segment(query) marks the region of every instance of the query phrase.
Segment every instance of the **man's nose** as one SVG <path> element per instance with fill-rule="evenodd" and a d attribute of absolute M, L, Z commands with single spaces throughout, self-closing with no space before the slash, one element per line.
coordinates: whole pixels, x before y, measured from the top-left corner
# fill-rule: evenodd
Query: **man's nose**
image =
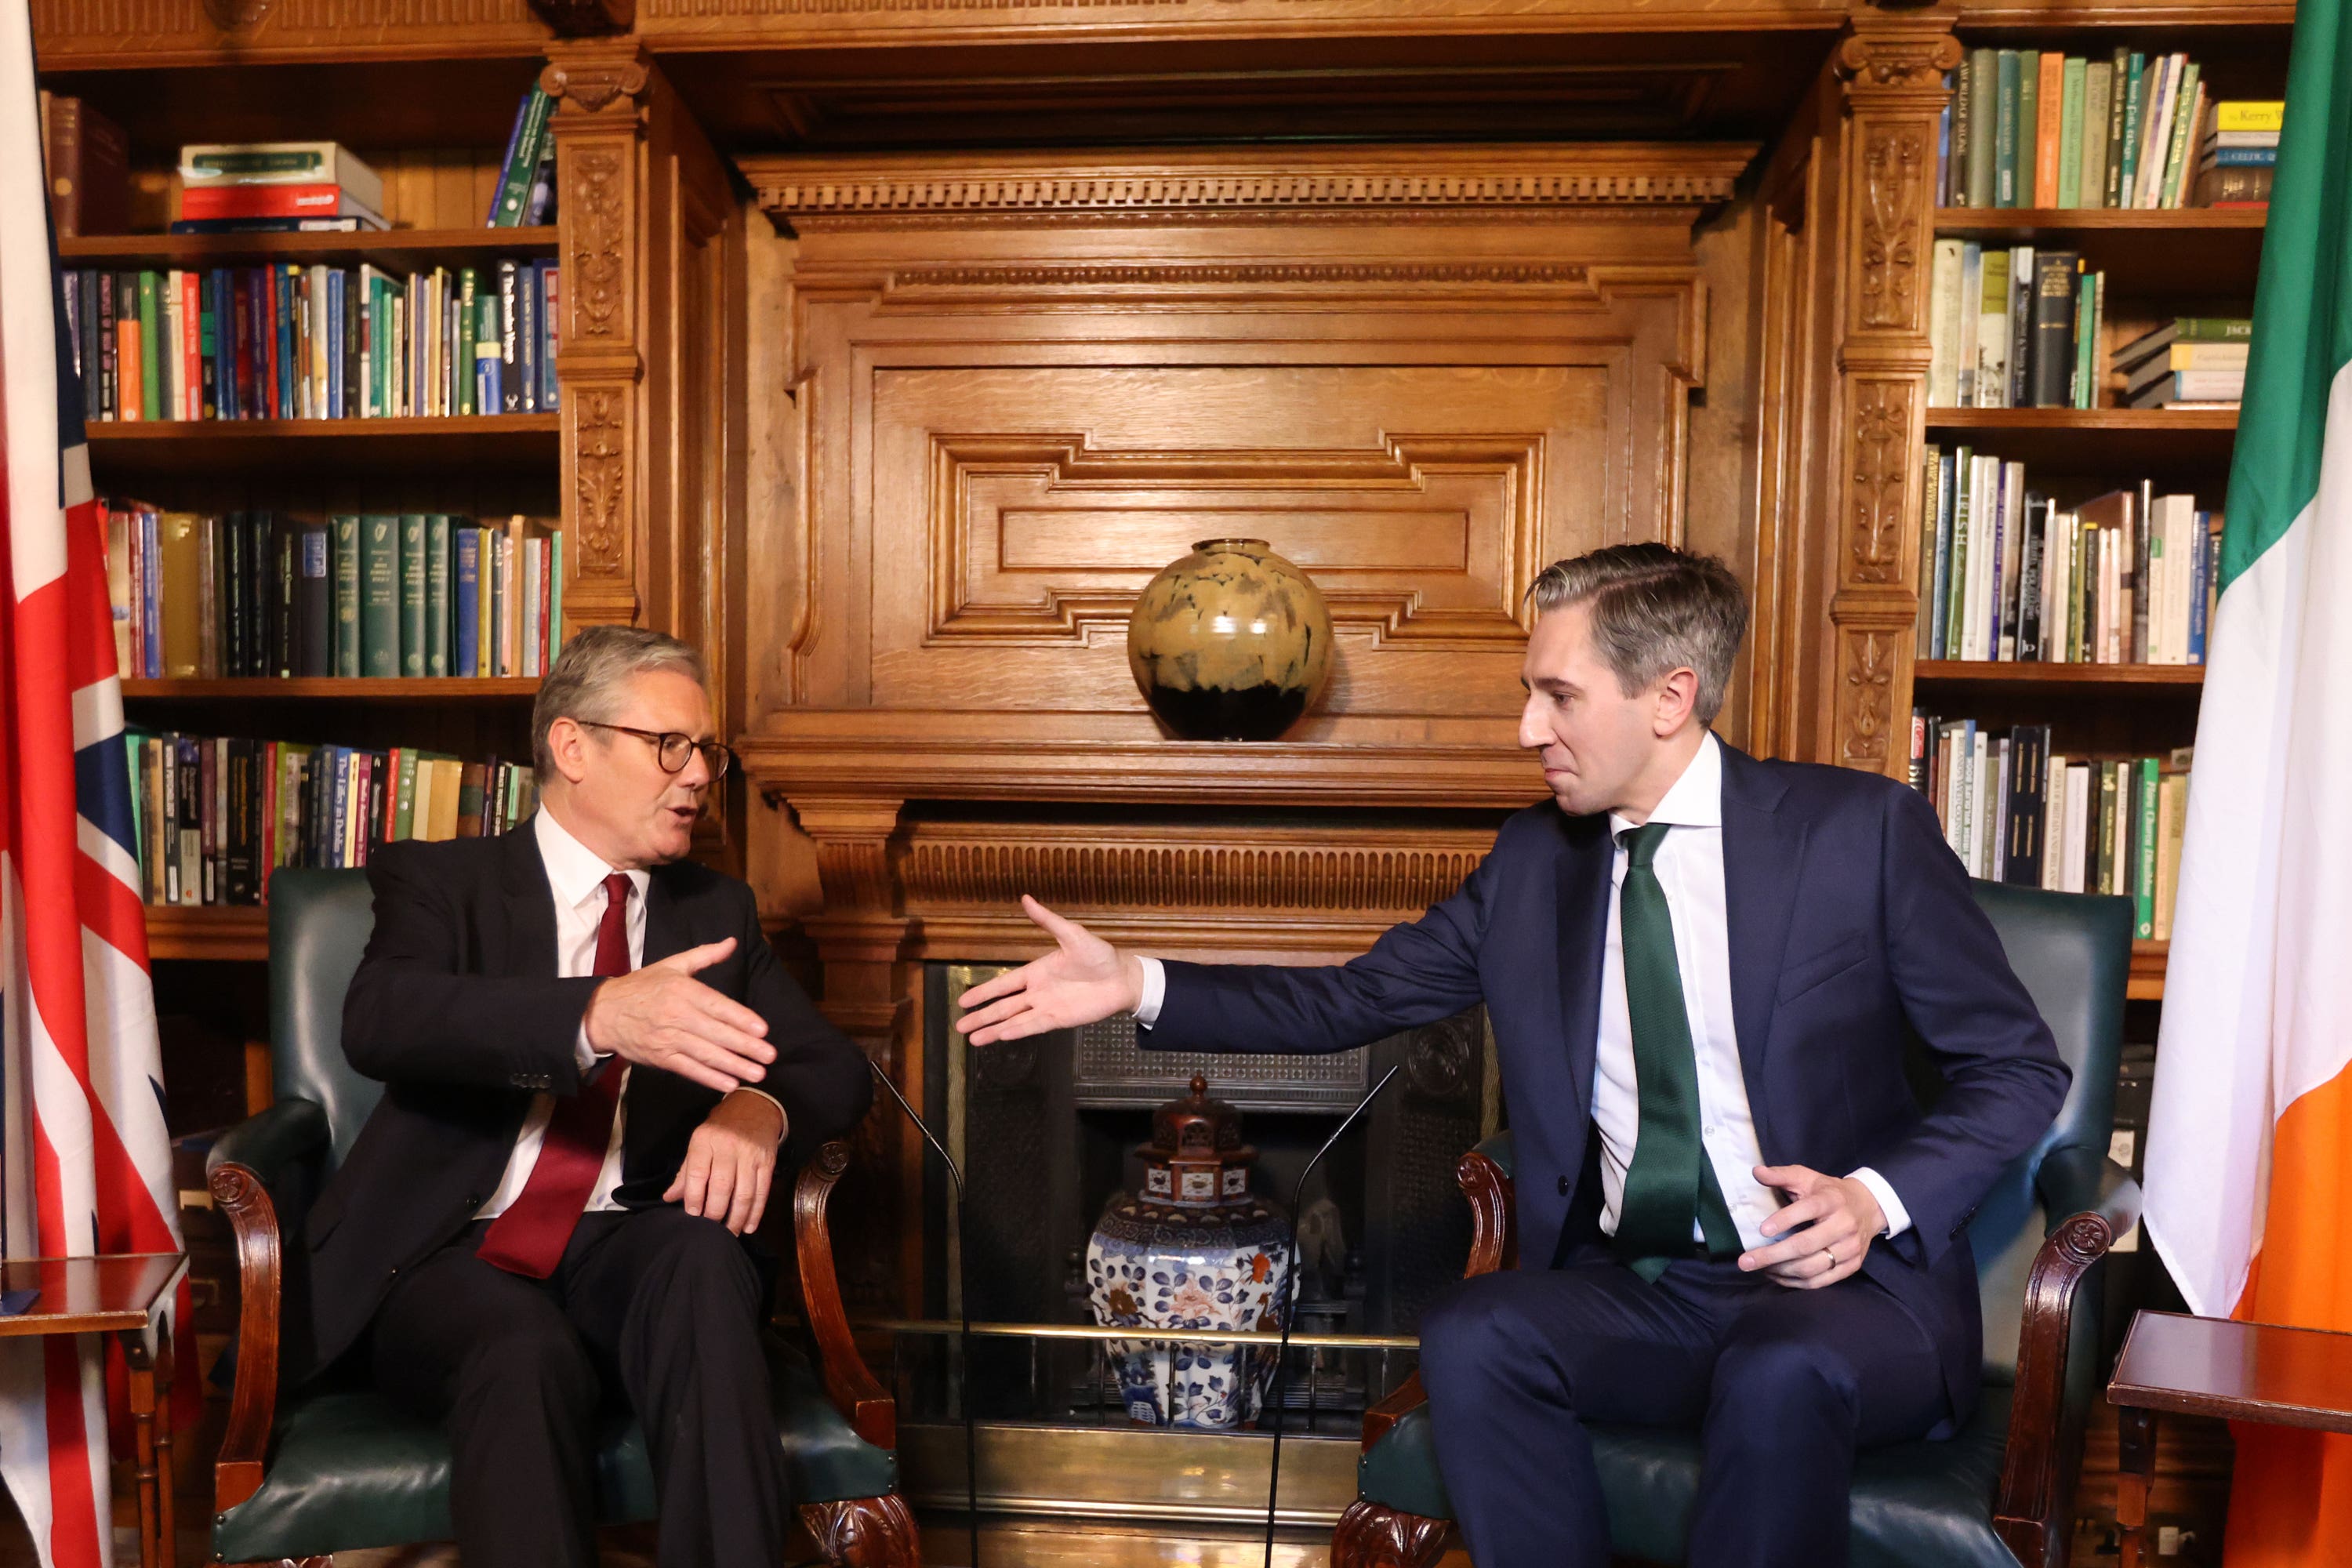
<path fill-rule="evenodd" d="M 1553 736 L 1537 699 L 1531 696 L 1524 705 L 1518 727 L 1518 743 L 1523 749 L 1538 750 L 1551 742 Z"/>

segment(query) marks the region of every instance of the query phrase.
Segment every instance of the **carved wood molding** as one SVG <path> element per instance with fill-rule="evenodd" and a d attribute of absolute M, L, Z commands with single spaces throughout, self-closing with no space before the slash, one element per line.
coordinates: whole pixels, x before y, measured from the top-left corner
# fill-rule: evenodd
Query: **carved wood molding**
<path fill-rule="evenodd" d="M 550 30 L 527 0 L 31 0 L 33 29 L 43 69 L 322 59 L 344 61 L 446 58 L 461 53 L 533 54 L 546 43 Z"/>
<path fill-rule="evenodd" d="M 1360 1498 L 1348 1508 L 1335 1528 L 1330 1552 L 1331 1568 L 1426 1568 L 1439 1559 L 1452 1522 L 1401 1512 Z"/>
<path fill-rule="evenodd" d="M 1525 636 L 1523 596 L 1539 571 L 1541 521 L 1535 509 L 1544 443 L 1539 436 L 1386 435 L 1381 447 L 1328 451 L 1212 449 L 1143 451 L 1097 448 L 1084 431 L 1065 434 L 931 435 L 931 601 L 927 638 L 932 645 L 972 638 L 1041 644 L 1081 643 L 1099 636 L 1121 637 L 1136 599 L 1165 560 L 1131 561 L 1131 585 L 1025 590 L 1009 560 L 1008 513 L 1036 520 L 1084 516 L 1089 501 L 1126 488 L 1147 487 L 1164 496 L 1192 495 L 1227 515 L 1252 503 L 1297 505 L 1302 491 L 1335 508 L 1372 496 L 1391 510 L 1418 505 L 1425 529 L 1461 528 L 1457 547 L 1470 555 L 1469 519 L 1482 505 L 1500 516 L 1499 557 L 1474 578 L 1466 560 L 1445 571 L 1449 588 L 1469 577 L 1464 593 L 1437 595 L 1430 583 L 1391 585 L 1409 574 L 1391 569 L 1318 569 L 1316 579 L 1337 626 L 1371 632 L 1376 646 L 1395 643 L 1433 649 L 1517 647 Z"/>
<path fill-rule="evenodd" d="M 1544 794 L 1537 769 L 1510 742 L 1510 721 L 1427 721 L 1415 727 L 1460 737 L 1454 741 L 1370 740 L 1353 742 L 1197 742 L 1165 739 L 1145 717 L 1013 710 L 987 715 L 986 733 L 976 733 L 971 713 L 892 711 L 886 731 L 871 710 L 801 708 L 780 710 L 732 743 L 747 774 L 771 798 L 858 800 L 939 799 L 1444 808 L 1517 807 Z"/>
<path fill-rule="evenodd" d="M 921 1568 L 917 1525 L 904 1500 L 893 1492 L 872 1498 L 800 1505 L 800 1519 L 829 1563 L 846 1568 Z"/>
<path fill-rule="evenodd" d="M 1435 286 L 1449 288 L 1488 286 L 1568 288 L 1586 297 L 1596 297 L 1591 268 L 1580 264 L 1524 263 L 1428 263 L 1272 262 L 1178 264 L 1096 264 L 922 267 L 899 269 L 889 278 L 893 289 L 971 290 L 989 293 L 1107 289 L 1174 289 L 1188 292 L 1231 288 L 1298 288 L 1318 289 Z"/>
<path fill-rule="evenodd" d="M 1943 77 L 1960 58 L 1948 12 L 1858 11 L 1836 57 L 1849 132 L 1844 166 L 1846 229 L 1840 240 L 1850 286 L 1836 357 L 1841 382 L 1837 475 L 1841 534 L 1832 569 L 1828 702 L 1835 762 L 1898 773 L 1907 765 L 1908 748 L 1895 740 L 1909 704 L 1919 446 L 1923 437 L 1924 376 L 1929 359 L 1926 278 L 1933 235 L 1932 178 L 1944 100 Z"/>
<path fill-rule="evenodd" d="M 1381 927 L 1399 915 L 1416 912 L 1451 895 L 1493 845 L 1492 829 L 1378 826 L 1277 826 L 988 823 L 944 821 L 916 824 L 896 867 L 908 912 L 931 921 L 953 910 L 1013 911 L 1022 893 L 1075 910 L 1214 913 L 1220 919 L 1296 912 L 1377 916 Z"/>
<path fill-rule="evenodd" d="M 1079 157 L 1019 154 L 936 157 L 809 155 L 755 157 L 739 161 L 762 209 L 782 222 L 837 216 L 1039 214 L 1101 216 L 1126 213 L 1539 209 L 1551 207 L 1709 205 L 1727 201 L 1757 148 L 1749 144 L 1597 143 L 1501 149 L 1286 149 L 1280 154 L 1107 152 Z"/>

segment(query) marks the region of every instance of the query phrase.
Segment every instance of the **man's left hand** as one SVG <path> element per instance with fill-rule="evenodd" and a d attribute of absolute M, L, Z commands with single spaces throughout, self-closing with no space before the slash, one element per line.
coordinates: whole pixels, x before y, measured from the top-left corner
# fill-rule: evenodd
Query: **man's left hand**
<path fill-rule="evenodd" d="M 720 1221 L 739 1237 L 756 1228 L 763 1214 L 786 1121 L 780 1105 L 760 1094 L 739 1090 L 725 1097 L 692 1135 L 681 1169 L 662 1199 L 666 1202 L 682 1201 L 687 1213 Z"/>
<path fill-rule="evenodd" d="M 1760 1228 L 1767 1237 L 1780 1238 L 1742 1254 L 1738 1261 L 1742 1271 L 1765 1271 L 1775 1282 L 1792 1289 L 1818 1289 L 1842 1280 L 1858 1270 L 1873 1242 L 1887 1226 L 1879 1201 L 1864 1183 L 1851 1177 L 1833 1177 L 1800 1165 L 1771 1167 L 1753 1167 L 1758 1184 L 1784 1191 L 1792 1200 L 1763 1221 Z"/>

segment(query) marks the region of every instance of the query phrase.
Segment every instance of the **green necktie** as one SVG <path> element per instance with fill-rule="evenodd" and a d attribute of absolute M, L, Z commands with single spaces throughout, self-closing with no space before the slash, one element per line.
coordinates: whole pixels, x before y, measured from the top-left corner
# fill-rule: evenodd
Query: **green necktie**
<path fill-rule="evenodd" d="M 1623 835 L 1629 859 L 1620 895 L 1620 927 L 1629 1023 L 1637 1079 L 1640 1118 L 1633 1158 L 1625 1177 L 1614 1240 L 1616 1253 L 1646 1280 L 1654 1281 L 1673 1258 L 1692 1257 L 1695 1219 L 1702 1229 L 1710 1257 L 1735 1255 L 1741 1244 L 1702 1142 L 1696 1061 L 1667 902 L 1653 863 L 1670 825 L 1651 822 Z"/>

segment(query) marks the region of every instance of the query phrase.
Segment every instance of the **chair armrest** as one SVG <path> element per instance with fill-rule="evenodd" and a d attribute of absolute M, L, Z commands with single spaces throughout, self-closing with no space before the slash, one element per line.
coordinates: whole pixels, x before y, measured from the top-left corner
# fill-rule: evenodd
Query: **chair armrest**
<path fill-rule="evenodd" d="M 1495 1163 L 1507 1178 L 1515 1178 L 1515 1142 L 1513 1133 L 1507 1130 L 1491 1135 L 1475 1145 L 1473 1152 L 1484 1156 Z"/>
<path fill-rule="evenodd" d="M 280 1306 L 284 1258 L 278 1212 L 268 1189 L 300 1160 L 325 1147 L 330 1138 L 323 1109 L 306 1100 L 289 1098 L 229 1130 L 207 1154 L 208 1186 L 216 1205 L 231 1223 L 238 1260 L 240 1307 L 236 1376 L 231 1407 L 215 1463 L 215 1509 L 226 1510 L 250 1498 L 260 1488 L 274 1415 L 279 1369 Z"/>
<path fill-rule="evenodd" d="M 231 1163 L 246 1167 L 266 1185 L 274 1189 L 296 1161 L 306 1158 L 329 1146 L 330 1131 L 324 1110 L 313 1100 L 289 1097 L 236 1125 L 220 1136 L 207 1154 L 207 1173 Z"/>
<path fill-rule="evenodd" d="M 2095 1150 L 2071 1147 L 2052 1152 L 2036 1181 L 2044 1195 L 2062 1193 L 2089 1201 L 2052 1226 L 2029 1274 L 2021 1319 L 2019 1356 L 2006 1454 L 1994 1510 L 1996 1532 L 2022 1563 L 2060 1563 L 2066 1557 L 2078 1454 L 2072 1451 L 2066 1390 L 2081 1288 L 2091 1270 L 2139 1216 L 2140 1191 L 2126 1172 Z"/>
<path fill-rule="evenodd" d="M 1511 1173 L 1514 1145 L 1507 1131 L 1487 1138 L 1465 1155 L 1457 1166 L 1457 1180 L 1472 1210 L 1473 1237 L 1465 1277 L 1469 1278 L 1517 1266 L 1517 1244 L 1511 1233 L 1515 1191 Z M 1382 1400 L 1367 1409 L 1362 1428 L 1362 1447 L 1369 1451 L 1408 1413 L 1425 1400 L 1425 1391 L 1416 1371 Z"/>
<path fill-rule="evenodd" d="M 2127 1232 L 2140 1216 L 2142 1194 L 2126 1171 L 2107 1157 L 2105 1151 L 2076 1145 L 2056 1147 L 2046 1155 L 2037 1173 L 2036 1186 L 2047 1214 L 2063 1217 L 2094 1213 L 2107 1220 L 2111 1241 Z"/>
<path fill-rule="evenodd" d="M 826 1394 L 861 1438 L 879 1448 L 896 1450 L 895 1402 L 868 1369 L 856 1347 L 837 1281 L 826 1215 L 830 1195 L 850 1163 L 850 1145 L 839 1141 L 827 1142 L 798 1174 L 793 1197 L 794 1240 L 806 1320 L 818 1349 L 822 1379 Z"/>
<path fill-rule="evenodd" d="M 1511 1150 L 1507 1133 L 1489 1139 L 1465 1155 L 1457 1167 L 1457 1180 L 1472 1210 L 1473 1237 L 1465 1278 L 1517 1267 L 1517 1242 L 1513 1223 L 1515 1189 L 1510 1169 Z"/>

